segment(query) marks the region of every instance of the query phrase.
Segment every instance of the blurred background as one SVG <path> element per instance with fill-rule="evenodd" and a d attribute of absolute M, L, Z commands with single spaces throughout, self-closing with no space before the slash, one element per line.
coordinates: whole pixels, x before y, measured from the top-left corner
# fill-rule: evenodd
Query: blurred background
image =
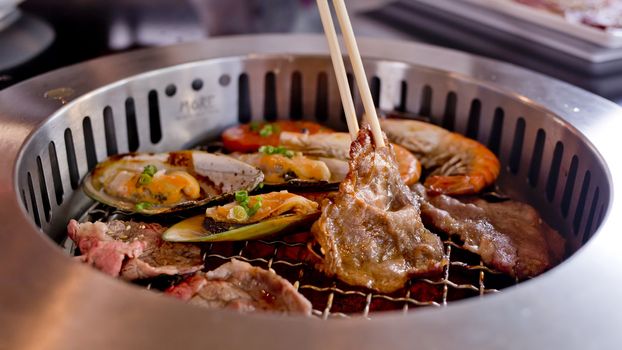
<path fill-rule="evenodd" d="M 167 45 L 218 36 L 253 33 L 321 33 L 322 29 L 314 0 L 14 0 L 0 0 L 0 89 L 53 69 L 105 55 L 146 47 Z M 600 23 L 588 23 L 592 28 L 581 28 L 584 23 L 563 24 L 564 19 L 571 21 L 576 19 L 576 9 L 586 3 L 612 7 L 599 17 L 616 27 L 622 20 L 622 0 L 429 0 L 353 0 L 347 1 L 356 35 L 419 41 L 466 51 L 514 63 L 567 81 L 622 104 L 622 28 L 606 39 L 594 30 Z M 519 13 L 498 3 L 529 2 L 548 14 Z M 552 3 L 567 4 L 573 11 L 568 11 Z M 560 23 L 550 19 L 551 12 L 559 15 Z M 614 33 L 603 27 L 603 33 Z M 577 22 L 587 22 L 582 16 Z"/>

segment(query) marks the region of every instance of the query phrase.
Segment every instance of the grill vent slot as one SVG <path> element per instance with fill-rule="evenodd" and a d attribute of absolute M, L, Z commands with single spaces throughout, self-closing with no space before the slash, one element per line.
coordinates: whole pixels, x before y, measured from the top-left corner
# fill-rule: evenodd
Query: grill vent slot
<path fill-rule="evenodd" d="M 319 72 L 317 79 L 317 82 L 315 108 L 315 114 L 316 120 L 320 121 L 320 122 L 328 120 L 328 84 L 327 73 L 323 72 Z M 345 120 L 345 116 L 342 109 L 342 120 Z"/>
<path fill-rule="evenodd" d="M 427 85 L 423 87 L 421 94 L 421 103 L 419 113 L 422 116 L 429 117 L 431 116 L 432 94 L 433 93 L 432 88 L 428 85 Z"/>
<path fill-rule="evenodd" d="M 136 115 L 135 104 L 133 98 L 130 97 L 126 99 L 125 104 L 126 121 L 128 138 L 128 148 L 131 153 L 139 149 L 139 140 L 137 124 Z"/>
<path fill-rule="evenodd" d="M 588 219 L 585 228 L 583 236 L 582 243 L 586 243 L 587 241 L 591 236 L 593 232 L 592 230 L 592 226 L 594 221 L 596 210 L 598 204 L 600 193 L 600 188 L 596 187 L 592 201 L 590 211 L 588 215 Z"/>
<path fill-rule="evenodd" d="M 538 183 L 538 176 L 540 171 L 545 140 L 546 138 L 546 132 L 542 129 L 538 129 L 532 155 L 531 162 L 528 175 L 528 179 L 529 183 L 532 187 L 536 187 Z"/>
<path fill-rule="evenodd" d="M 567 217 L 568 215 L 570 204 L 574 190 L 574 187 L 577 173 L 578 163 L 578 159 L 576 155 L 572 156 L 571 164 L 569 170 L 562 199 L 561 206 L 563 216 Z"/>
<path fill-rule="evenodd" d="M 547 182 L 546 189 L 547 198 L 551 203 L 553 200 L 555 195 L 559 174 L 562 159 L 564 151 L 564 145 L 559 140 L 556 144 L 553 155 L 553 159 L 551 165 Z"/>
<path fill-rule="evenodd" d="M 159 103 L 158 98 L 158 94 L 156 90 L 151 90 L 148 94 L 149 119 L 150 125 L 150 139 L 153 144 L 157 144 L 162 138 L 162 132 L 161 127 Z"/>
<path fill-rule="evenodd" d="M 355 105 L 355 110 L 356 108 L 356 101 L 355 97 L 356 91 L 354 85 L 355 84 L 354 77 L 352 73 L 347 73 L 347 80 L 351 95 Z M 340 108 L 340 119 L 342 123 L 346 124 L 346 121 L 345 112 L 343 109 L 343 105 L 340 100 L 339 104 Z"/>
<path fill-rule="evenodd" d="M 602 221 L 604 218 L 605 204 L 602 204 L 600 207 L 598 219 L 598 224 L 599 226 L 602 222 Z"/>
<path fill-rule="evenodd" d="M 47 187 L 43 170 L 42 162 L 40 156 L 36 157 L 39 179 L 39 188 L 41 193 L 42 203 L 44 210 L 44 214 L 46 222 L 50 223 L 51 213 L 51 207 Z"/>
<path fill-rule="evenodd" d="M 239 76 L 238 83 L 238 121 L 241 123 L 247 123 L 251 121 L 252 116 L 250 96 L 249 85 L 249 81 L 248 74 L 244 73 Z"/>
<path fill-rule="evenodd" d="M 471 104 L 467 125 L 466 136 L 473 139 L 477 139 L 479 132 L 479 127 L 481 111 L 481 103 L 479 99 L 474 99 Z"/>
<path fill-rule="evenodd" d="M 499 107 L 495 109 L 490 135 L 488 144 L 488 148 L 494 153 L 498 155 L 501 143 L 501 137 L 503 128 L 505 111 Z"/>
<path fill-rule="evenodd" d="M 83 130 L 84 140 L 88 169 L 90 170 L 98 163 L 97 158 L 93 133 L 90 117 L 86 116 L 83 120 Z"/>
<path fill-rule="evenodd" d="M 444 114 L 443 116 L 442 127 L 451 131 L 454 131 L 455 127 L 456 110 L 457 102 L 457 98 L 456 93 L 452 91 L 447 94 Z"/>
<path fill-rule="evenodd" d="M 375 76 L 371 78 L 370 86 L 370 90 L 374 104 L 374 105 L 377 109 L 379 106 L 380 93 L 381 87 L 381 83 L 380 79 L 376 76 Z"/>
<path fill-rule="evenodd" d="M 28 212 L 29 214 L 29 209 L 26 198 L 25 190 L 23 189 L 21 189 L 21 194 L 24 207 L 27 213 Z"/>
<path fill-rule="evenodd" d="M 586 201 L 591 179 L 591 173 L 588 169 L 585 173 L 581 190 L 573 222 L 573 227 L 575 235 L 578 235 L 581 222 L 582 222 Z"/>
<path fill-rule="evenodd" d="M 395 107 L 396 110 L 400 112 L 406 112 L 407 108 L 408 85 L 406 81 L 402 80 L 404 81 L 401 81 L 400 96 L 400 100 L 399 105 Z"/>
<path fill-rule="evenodd" d="M 303 93 L 302 76 L 299 71 L 292 72 L 291 81 L 291 88 L 290 111 L 290 118 L 296 120 L 302 119 L 303 115 Z"/>
<path fill-rule="evenodd" d="M 525 122 L 524 118 L 520 117 L 517 121 L 514 136 L 509 162 L 509 168 L 512 173 L 517 174 L 519 170 L 521 159 L 525 130 Z"/>
<path fill-rule="evenodd" d="M 112 108 L 110 106 L 106 106 L 103 111 L 104 123 L 104 127 L 106 143 L 107 153 L 108 156 L 114 155 L 118 153 L 114 120 Z"/>
<path fill-rule="evenodd" d="M 275 121 L 278 115 L 277 111 L 276 88 L 276 77 L 274 72 L 270 72 L 266 74 L 264 84 L 264 116 L 265 120 L 270 121 Z"/>
<path fill-rule="evenodd" d="M 61 177 L 58 161 L 56 149 L 54 142 L 50 142 L 48 146 L 49 157 L 51 165 L 52 176 L 54 185 L 55 196 L 57 205 L 62 205 L 64 192 Z"/>
<path fill-rule="evenodd" d="M 72 133 L 71 129 L 67 128 L 65 131 L 64 135 L 66 151 L 68 167 L 70 177 L 70 181 L 72 189 L 76 189 L 78 186 L 80 178 L 79 173 L 75 151 Z"/>
<path fill-rule="evenodd" d="M 32 212 L 35 223 L 38 227 L 41 227 L 41 222 L 38 211 L 38 206 L 36 202 L 36 198 L 32 181 L 31 173 L 29 171 L 27 174 L 27 179 L 30 197 L 32 205 Z"/>

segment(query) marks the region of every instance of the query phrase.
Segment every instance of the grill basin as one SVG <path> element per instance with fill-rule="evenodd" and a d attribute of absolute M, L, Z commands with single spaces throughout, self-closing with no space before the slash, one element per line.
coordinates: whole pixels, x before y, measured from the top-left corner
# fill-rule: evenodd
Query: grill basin
<path fill-rule="evenodd" d="M 358 319 L 318 324 L 312 320 L 200 310 L 118 282 L 71 261 L 46 236 L 60 243 L 68 219 L 86 210 L 91 203 L 78 189 L 79 179 L 98 161 L 112 154 L 130 151 L 159 151 L 182 148 L 216 137 L 225 126 L 252 120 L 297 117 L 316 119 L 338 129 L 346 128 L 323 37 L 262 36 L 237 38 L 142 51 L 93 61 L 41 76 L 0 93 L 1 138 L 5 151 L 0 157 L 3 168 L 15 170 L 1 176 L 4 227 L 1 251 L 6 262 L 0 268 L 0 279 L 16 282 L 0 293 L 1 323 L 9 332 L 8 343 L 20 349 L 35 339 L 45 339 L 48 347 L 68 348 L 58 335 L 71 335 L 75 348 L 84 347 L 156 343 L 163 347 L 186 342 L 227 346 L 316 347 L 312 344 L 334 344 L 374 348 L 381 346 L 406 347 L 416 344 L 442 347 L 471 345 L 485 348 L 539 346 L 563 347 L 610 346 L 620 335 L 613 329 L 622 316 L 594 317 L 622 307 L 615 299 L 606 305 L 587 303 L 596 299 L 605 284 L 613 288 L 622 285 L 622 279 L 607 269 L 622 260 L 613 248 L 620 240 L 613 229 L 620 220 L 609 212 L 621 212 L 611 178 L 622 178 L 620 166 L 615 162 L 622 117 L 618 106 L 571 86 L 509 65 L 428 46 L 361 39 L 361 49 L 378 106 L 386 111 L 396 109 L 430 116 L 434 122 L 480 140 L 498 154 L 504 169 L 498 183 L 508 195 L 534 205 L 548 222 L 566 236 L 572 253 L 589 243 L 562 266 L 496 296 L 467 301 L 441 310 L 421 309 L 404 316 L 396 313 L 381 315 L 368 322 Z M 91 325 L 97 325 L 97 335 L 84 331 Z M 166 339 L 153 336 L 166 331 Z M 508 339 L 517 337 L 518 341 L 508 345 Z"/>

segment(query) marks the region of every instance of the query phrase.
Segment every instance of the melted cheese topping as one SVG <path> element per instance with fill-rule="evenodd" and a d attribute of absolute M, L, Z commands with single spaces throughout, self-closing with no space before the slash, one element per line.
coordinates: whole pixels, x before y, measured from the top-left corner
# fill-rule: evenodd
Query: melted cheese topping
<path fill-rule="evenodd" d="M 244 154 L 238 155 L 238 159 L 244 162 L 259 168 L 264 174 L 264 183 L 282 183 L 289 179 L 294 178 L 303 180 L 320 181 L 329 181 L 331 177 L 330 171 L 324 162 L 313 160 L 301 155 L 296 155 L 291 158 L 278 154 L 272 155 L 268 155 L 261 153 L 256 153 L 252 154 Z"/>
<path fill-rule="evenodd" d="M 152 180 L 147 184 L 139 184 L 140 173 L 132 172 L 121 170 L 111 177 L 104 185 L 104 190 L 107 194 L 136 202 L 148 202 L 152 204 L 165 205 L 173 205 L 187 199 L 198 199 L 200 196 L 201 188 L 196 178 L 184 171 L 159 172 L 153 176 Z"/>
<path fill-rule="evenodd" d="M 275 217 L 287 213 L 303 215 L 311 214 L 317 212 L 319 207 L 318 203 L 307 199 L 301 196 L 284 191 L 283 191 L 249 197 L 249 207 L 255 206 L 258 197 L 262 197 L 261 206 L 255 214 L 242 221 L 231 219 L 229 213 L 233 207 L 238 206 L 237 201 L 223 206 L 213 207 L 206 209 L 206 217 L 207 217 L 219 222 L 252 223 L 258 222 L 266 219 Z"/>

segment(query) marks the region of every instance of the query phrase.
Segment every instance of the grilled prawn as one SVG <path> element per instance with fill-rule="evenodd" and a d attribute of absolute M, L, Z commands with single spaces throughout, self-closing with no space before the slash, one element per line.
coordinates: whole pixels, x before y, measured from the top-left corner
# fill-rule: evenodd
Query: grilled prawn
<path fill-rule="evenodd" d="M 339 180 L 343 180 L 348 170 L 348 165 L 346 161 L 350 159 L 350 149 L 351 139 L 350 134 L 341 132 L 312 134 L 306 133 L 286 132 L 282 132 L 280 136 L 280 143 L 285 147 L 292 150 L 302 152 L 307 155 L 316 157 L 325 162 L 333 174 L 342 174 Z M 402 180 L 408 185 L 412 185 L 419 180 L 421 173 L 421 164 L 413 154 L 403 147 L 394 144 L 393 148 Z"/>
<path fill-rule="evenodd" d="M 472 194 L 477 193 L 494 182 L 499 174 L 500 168 L 499 160 L 490 150 L 478 142 L 429 123 L 412 120 L 394 119 L 381 120 L 381 127 L 391 141 L 401 145 L 415 154 L 425 169 L 429 170 L 430 174 L 425 181 L 424 186 L 431 192 L 453 195 Z"/>

